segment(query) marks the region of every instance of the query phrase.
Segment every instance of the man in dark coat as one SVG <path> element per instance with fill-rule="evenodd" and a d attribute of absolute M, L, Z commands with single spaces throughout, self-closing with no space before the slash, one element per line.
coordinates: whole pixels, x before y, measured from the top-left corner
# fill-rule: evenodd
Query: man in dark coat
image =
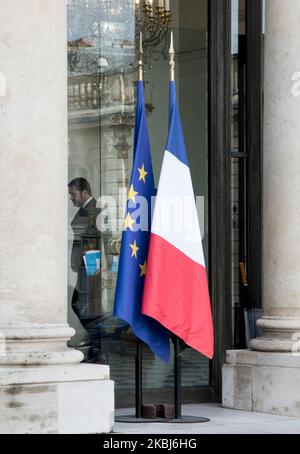
<path fill-rule="evenodd" d="M 88 181 L 84 178 L 76 178 L 68 184 L 70 198 L 74 205 L 79 208 L 71 223 L 74 235 L 71 257 L 71 267 L 73 271 L 77 273 L 77 280 L 72 299 L 72 307 L 77 316 L 84 327 L 97 318 L 101 317 L 101 279 L 100 272 L 92 276 L 87 276 L 83 259 L 85 252 L 89 250 L 103 250 L 107 251 L 109 236 L 108 232 L 102 233 L 97 229 L 97 217 L 100 213 L 101 209 L 97 207 L 97 203 L 95 199 L 92 195 L 91 187 Z"/>

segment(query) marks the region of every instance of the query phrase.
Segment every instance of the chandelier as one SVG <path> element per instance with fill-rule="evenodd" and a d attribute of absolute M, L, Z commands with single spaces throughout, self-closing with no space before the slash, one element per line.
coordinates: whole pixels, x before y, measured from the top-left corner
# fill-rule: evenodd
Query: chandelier
<path fill-rule="evenodd" d="M 140 33 L 142 33 L 143 39 L 143 56 L 144 64 L 148 65 L 149 69 L 151 68 L 151 61 L 158 61 L 161 56 L 166 59 L 168 58 L 169 47 L 170 43 L 170 26 L 171 22 L 170 1 L 168 0 L 158 0 L 156 5 L 154 4 L 154 0 L 135 0 L 135 18 L 136 30 L 135 34 L 136 40 L 136 49 L 140 48 L 139 47 Z"/>

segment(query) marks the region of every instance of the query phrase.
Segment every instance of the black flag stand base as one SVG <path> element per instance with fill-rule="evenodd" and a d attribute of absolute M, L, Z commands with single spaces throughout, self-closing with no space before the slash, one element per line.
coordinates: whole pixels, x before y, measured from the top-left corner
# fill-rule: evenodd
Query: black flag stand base
<path fill-rule="evenodd" d="M 123 416 L 118 416 L 115 418 L 115 422 L 124 423 L 165 423 L 180 424 L 178 423 L 184 424 L 201 423 L 210 421 L 208 420 L 210 419 L 204 417 L 188 416 L 184 415 L 180 418 L 176 419 L 176 418 L 172 419 L 158 418 L 137 418 L 133 415 L 125 415 Z"/>
<path fill-rule="evenodd" d="M 142 342 L 137 338 L 137 346 L 135 362 L 135 386 L 136 384 L 135 395 L 136 411 L 135 415 L 124 415 L 116 416 L 115 421 L 122 423 L 201 423 L 211 421 L 207 418 L 203 417 L 182 415 L 181 388 L 181 354 L 180 341 L 177 336 L 172 335 L 171 338 L 174 344 L 174 417 L 168 417 L 165 413 L 165 417 L 156 417 L 153 413 L 153 417 L 145 417 L 145 410 L 149 407 L 155 411 L 155 409 L 165 409 L 166 406 L 170 411 L 170 406 L 159 405 L 143 406 L 142 399 Z"/>

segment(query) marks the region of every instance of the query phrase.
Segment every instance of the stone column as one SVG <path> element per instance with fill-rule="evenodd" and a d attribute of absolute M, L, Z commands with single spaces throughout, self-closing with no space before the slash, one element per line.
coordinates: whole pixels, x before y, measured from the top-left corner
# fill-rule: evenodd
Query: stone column
<path fill-rule="evenodd" d="M 263 332 L 263 337 L 252 341 L 251 346 L 254 350 L 292 352 L 298 332 L 300 339 L 300 212 L 299 205 L 300 183 L 300 97 L 296 96 L 293 88 L 296 84 L 292 80 L 295 74 L 300 73 L 300 30 L 299 26 L 300 2 L 296 0 L 289 0 L 285 2 L 278 0 L 268 0 L 266 16 L 265 71 L 264 151 L 263 180 L 263 290 L 264 318 L 257 323 Z"/>
<path fill-rule="evenodd" d="M 300 416 L 300 356 L 300 269 L 300 215 L 299 204 L 300 182 L 300 109 L 299 84 L 295 84 L 300 72 L 300 30 L 299 26 L 300 4 L 299 0 L 266 0 L 265 74 L 263 193 L 263 297 L 264 317 L 257 323 L 262 331 L 262 337 L 251 340 L 250 348 L 255 352 L 228 352 L 224 373 L 223 402 L 225 406 L 237 408 Z"/>
<path fill-rule="evenodd" d="M 79 364 L 82 359 L 81 352 L 68 348 L 66 343 L 75 333 L 67 324 L 67 99 L 66 2 L 61 0 L 2 0 L 0 11 L 0 72 L 3 80 L 0 101 L 0 166 L 1 170 L 0 275 L 0 433 L 46 433 L 107 432 L 111 430 L 113 422 L 113 385 L 109 378 L 108 366 Z"/>

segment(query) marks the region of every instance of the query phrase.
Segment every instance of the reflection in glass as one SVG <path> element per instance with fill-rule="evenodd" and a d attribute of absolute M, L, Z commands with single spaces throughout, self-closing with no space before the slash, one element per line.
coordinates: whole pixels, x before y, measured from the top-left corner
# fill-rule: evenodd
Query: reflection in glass
<path fill-rule="evenodd" d="M 118 266 L 119 243 L 121 229 L 118 222 L 123 216 L 119 193 L 126 191 L 131 157 L 132 134 L 134 122 L 134 67 L 135 61 L 134 38 L 134 6 L 132 1 L 71 0 L 67 2 L 68 14 L 68 77 L 69 127 L 69 181 L 79 178 L 88 180 L 92 201 L 85 207 L 70 207 L 70 218 L 69 247 L 72 265 L 69 275 L 69 316 L 71 325 L 78 330 L 71 343 L 84 352 L 85 361 L 107 363 L 110 337 L 120 339 L 124 329 L 121 322 L 113 319 L 112 315 L 115 283 Z M 99 250 L 101 254 L 101 271 L 87 278 L 84 260 L 85 251 L 93 249 Z M 108 205 L 110 196 L 116 204 Z M 78 228 L 78 219 L 82 222 Z M 74 256 L 77 261 L 74 266 Z"/>
<path fill-rule="evenodd" d="M 117 405 L 131 405 L 134 400 L 134 367 L 136 344 L 134 336 L 126 323 L 112 317 L 125 203 L 132 161 L 133 135 L 135 108 L 136 53 L 135 46 L 135 0 L 68 0 L 68 47 L 69 169 L 70 196 L 69 213 L 69 322 L 77 331 L 70 344 L 84 353 L 84 361 L 109 364 L 111 377 L 115 381 Z M 200 215 L 206 261 L 208 260 L 207 105 L 207 0 L 190 0 L 190 7 L 186 9 L 184 0 L 171 0 L 173 27 L 177 52 L 176 73 L 180 107 L 195 192 L 200 198 Z M 168 128 L 168 63 L 161 57 L 145 75 L 145 92 L 155 177 L 157 184 Z M 145 401 L 172 401 L 173 363 L 166 365 L 158 359 L 145 347 L 143 352 Z M 208 360 L 188 347 L 182 354 L 183 371 L 182 376 L 183 387 L 188 390 L 208 384 Z M 96 267 L 94 274 L 87 276 L 86 255 L 88 251 L 100 251 L 100 271 Z M 84 198 L 82 205 L 71 203 L 75 196 Z M 78 188 L 74 181 L 79 178 L 88 183 Z"/>
<path fill-rule="evenodd" d="M 232 276 L 231 289 L 233 330 L 232 336 L 234 348 L 247 348 L 245 337 L 245 319 L 241 289 L 242 281 L 242 274 L 241 269 L 246 271 L 247 255 L 247 175 L 246 118 L 246 4 L 245 0 L 232 0 L 232 44 L 231 71 L 231 87 L 232 91 L 231 104 L 231 201 L 232 216 L 231 218 L 232 226 Z"/>

